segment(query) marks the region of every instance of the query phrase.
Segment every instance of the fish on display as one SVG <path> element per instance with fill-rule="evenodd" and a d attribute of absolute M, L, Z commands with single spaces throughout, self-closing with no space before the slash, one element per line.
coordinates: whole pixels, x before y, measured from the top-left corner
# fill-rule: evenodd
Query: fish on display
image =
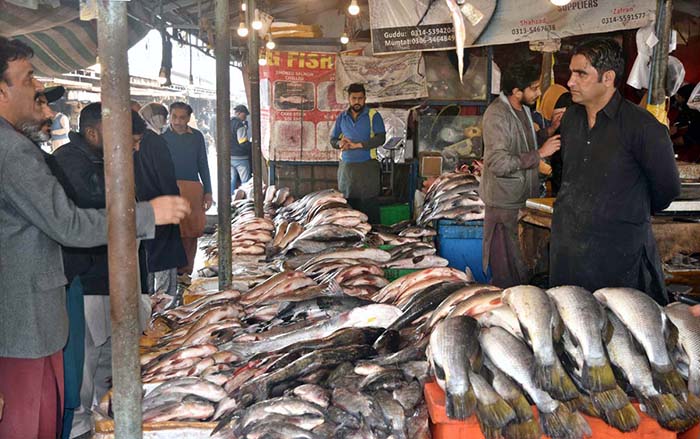
<path fill-rule="evenodd" d="M 700 319 L 692 314 L 688 305 L 677 302 L 666 306 L 664 310 L 667 317 L 678 330 L 678 339 L 679 349 L 685 365 L 687 365 L 688 390 L 690 394 L 700 398 Z"/>

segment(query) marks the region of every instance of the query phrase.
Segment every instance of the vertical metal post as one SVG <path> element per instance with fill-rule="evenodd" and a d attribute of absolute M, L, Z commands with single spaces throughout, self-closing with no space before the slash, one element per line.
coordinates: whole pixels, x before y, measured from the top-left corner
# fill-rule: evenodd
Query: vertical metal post
<path fill-rule="evenodd" d="M 255 208 L 256 217 L 263 217 L 262 169 L 261 156 L 261 138 L 260 115 L 260 86 L 258 56 L 258 39 L 257 31 L 253 29 L 251 24 L 254 19 L 254 13 L 256 8 L 256 4 L 255 0 L 247 0 L 247 26 L 249 30 L 248 43 L 248 66 L 250 89 L 250 107 L 252 126 L 252 154 L 251 158 L 253 175 Z"/>
<path fill-rule="evenodd" d="M 140 334 L 138 316 L 139 307 L 138 274 L 135 211 L 135 199 L 129 78 L 127 53 L 128 47 L 127 3 L 120 1 L 99 1 L 98 6 L 98 49 L 101 66 L 101 88 L 105 167 L 106 201 L 108 220 L 108 253 L 111 313 L 113 397 L 115 418 L 115 438 L 120 439 L 142 438 L 142 412 L 141 407 L 142 389 L 138 348 Z"/>
<path fill-rule="evenodd" d="M 229 0 L 216 0 L 216 17 L 215 21 L 216 33 L 215 47 L 216 67 L 216 88 L 217 98 L 216 105 L 217 117 L 216 121 L 217 131 L 218 206 L 218 237 L 219 259 L 219 288 L 224 289 L 230 287 L 232 280 L 232 253 L 231 230 L 231 186 L 230 145 L 231 141 L 230 110 L 230 54 L 231 48 L 229 14 L 230 14 Z"/>
<path fill-rule="evenodd" d="M 664 104 L 666 96 L 666 78 L 668 63 L 668 57 L 671 27 L 672 5 L 672 0 L 659 0 L 657 8 L 657 19 L 656 30 L 658 42 L 654 47 L 652 65 L 651 83 L 649 101 L 650 105 L 659 105 Z"/>

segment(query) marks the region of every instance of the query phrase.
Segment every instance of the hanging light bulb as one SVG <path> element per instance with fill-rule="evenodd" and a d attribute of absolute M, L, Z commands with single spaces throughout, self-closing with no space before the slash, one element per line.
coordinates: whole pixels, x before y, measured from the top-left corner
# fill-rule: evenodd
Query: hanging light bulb
<path fill-rule="evenodd" d="M 240 37 L 245 38 L 248 34 L 248 28 L 246 27 L 244 22 L 240 22 L 239 26 L 237 30 L 237 33 Z"/>
<path fill-rule="evenodd" d="M 347 33 L 344 32 L 341 36 L 340 39 L 341 44 L 346 45 L 349 43 L 349 38 L 347 34 Z"/>
<path fill-rule="evenodd" d="M 258 60 L 258 64 L 261 66 L 263 66 L 267 65 L 267 54 L 265 50 L 261 50 L 259 56 Z"/>
<path fill-rule="evenodd" d="M 251 24 L 251 26 L 254 30 L 258 30 L 262 29 L 263 25 L 262 21 L 260 19 L 260 15 L 258 9 L 256 9 L 254 13 L 254 19 Z"/>
<path fill-rule="evenodd" d="M 241 10 L 245 12 L 247 9 L 247 5 L 245 1 L 246 0 L 243 0 L 241 3 Z"/>
<path fill-rule="evenodd" d="M 273 40 L 271 34 L 268 34 L 267 37 L 266 48 L 270 50 L 274 50 L 276 46 L 276 44 Z"/>
<path fill-rule="evenodd" d="M 569 4 L 571 0 L 550 0 L 553 5 L 558 6 L 563 6 Z"/>
<path fill-rule="evenodd" d="M 357 0 L 352 0 L 348 8 L 348 12 L 352 15 L 358 15 L 360 11 L 359 5 L 357 4 Z"/>

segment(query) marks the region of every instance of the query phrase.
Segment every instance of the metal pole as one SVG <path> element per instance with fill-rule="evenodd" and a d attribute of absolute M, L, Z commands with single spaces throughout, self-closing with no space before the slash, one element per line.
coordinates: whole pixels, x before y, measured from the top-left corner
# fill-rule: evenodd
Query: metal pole
<path fill-rule="evenodd" d="M 228 0 L 216 0 L 216 35 L 215 46 L 216 68 L 216 85 L 217 101 L 216 105 L 217 117 L 216 121 L 217 131 L 218 204 L 218 237 L 219 259 L 219 287 L 224 290 L 232 285 L 232 253 L 231 230 L 231 170 L 230 145 L 231 141 L 230 114 L 230 53 L 231 49 L 229 15 L 230 9 Z"/>
<path fill-rule="evenodd" d="M 657 107 L 652 107 L 665 104 L 666 94 L 666 78 L 668 63 L 668 56 L 671 27 L 672 5 L 672 0 L 659 0 L 657 8 L 657 20 L 656 31 L 659 42 L 654 46 L 652 63 L 651 86 L 649 92 L 649 102 L 652 112 L 659 118 L 663 118 L 662 123 L 666 123 L 665 111 L 661 112 L 655 111 Z"/>
<path fill-rule="evenodd" d="M 254 189 L 255 211 L 256 217 L 263 217 L 262 169 L 261 156 L 261 138 L 260 115 L 260 87 L 258 57 L 258 35 L 251 25 L 256 7 L 256 0 L 247 0 L 247 25 L 250 30 L 248 42 L 248 66 L 250 89 L 250 107 L 252 127 L 252 165 Z"/>
<path fill-rule="evenodd" d="M 129 78 L 127 53 L 128 47 L 127 3 L 120 1 L 100 1 L 98 17 L 98 49 L 101 66 L 101 89 L 105 168 L 106 202 L 108 221 L 108 255 L 111 315 L 113 396 L 116 439 L 142 438 L 142 411 L 141 407 L 142 389 L 138 348 L 140 332 L 138 317 L 139 305 L 137 250 L 135 216 L 135 200 Z"/>

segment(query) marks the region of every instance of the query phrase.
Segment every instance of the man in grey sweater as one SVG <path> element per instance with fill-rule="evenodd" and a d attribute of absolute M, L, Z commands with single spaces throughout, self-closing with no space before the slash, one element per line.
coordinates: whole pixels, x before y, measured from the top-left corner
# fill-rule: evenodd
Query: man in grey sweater
<path fill-rule="evenodd" d="M 529 279 L 518 241 L 518 227 L 519 209 L 524 208 L 526 199 L 538 196 L 538 166 L 541 159 L 551 156 L 560 146 L 559 135 L 551 137 L 538 149 L 537 137 L 528 105 L 534 104 L 540 95 L 539 66 L 535 63 L 520 61 L 509 65 L 502 70 L 501 87 L 502 93 L 487 109 L 483 118 L 484 166 L 480 189 L 480 195 L 486 205 L 484 224 L 483 253 L 483 270 L 491 268 L 493 284 L 503 288 L 526 283 Z"/>
<path fill-rule="evenodd" d="M 79 247 L 93 247 L 107 242 L 107 219 L 105 210 L 77 208 L 67 197 L 57 180 L 52 176 L 39 148 L 16 129 L 24 123 L 41 118 L 34 105 L 36 94 L 44 88 L 34 77 L 31 62 L 32 50 L 21 42 L 0 37 L 0 286 L 0 393 L 4 397 L 5 408 L 0 425 L 0 438 L 56 437 L 61 430 L 61 416 L 63 393 L 62 349 L 66 342 L 68 326 L 65 302 L 65 279 L 60 245 Z M 186 201 L 178 197 L 164 197 L 136 205 L 137 238 L 153 237 L 155 224 L 178 223 L 190 211 Z"/>

